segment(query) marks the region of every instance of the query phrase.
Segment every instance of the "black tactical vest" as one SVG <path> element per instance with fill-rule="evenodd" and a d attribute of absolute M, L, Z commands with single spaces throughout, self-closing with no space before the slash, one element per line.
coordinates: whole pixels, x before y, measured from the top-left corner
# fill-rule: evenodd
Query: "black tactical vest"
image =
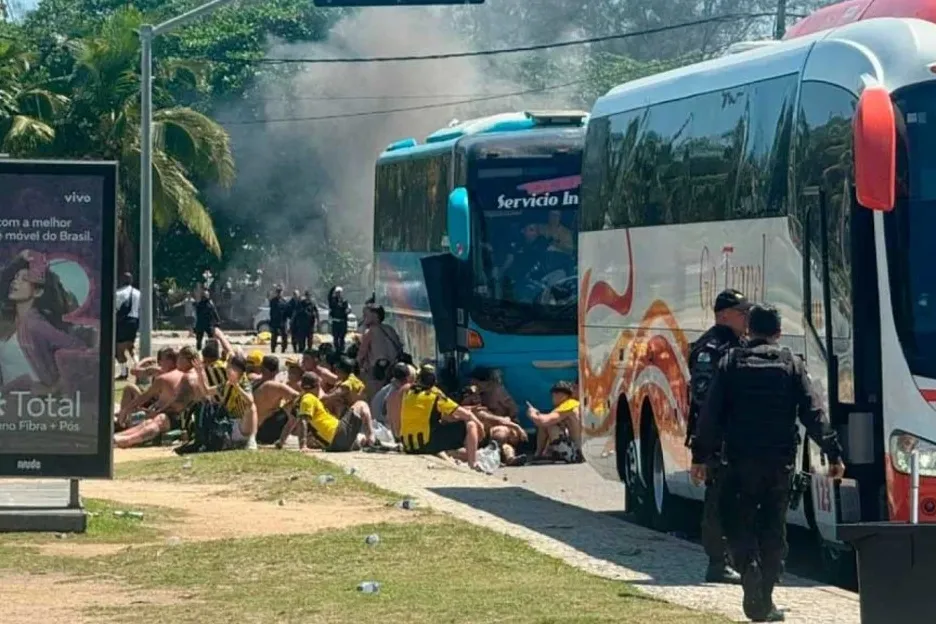
<path fill-rule="evenodd" d="M 795 388 L 799 375 L 794 355 L 787 349 L 778 345 L 763 344 L 752 347 L 733 348 L 728 354 L 726 388 L 729 399 L 725 430 L 726 451 L 728 459 L 770 459 L 789 461 L 794 460 L 798 444 L 797 409 Z"/>

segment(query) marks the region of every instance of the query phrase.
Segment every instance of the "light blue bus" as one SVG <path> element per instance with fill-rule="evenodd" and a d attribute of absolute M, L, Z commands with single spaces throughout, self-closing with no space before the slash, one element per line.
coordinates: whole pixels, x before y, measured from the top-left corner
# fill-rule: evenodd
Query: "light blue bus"
<path fill-rule="evenodd" d="M 549 406 L 549 387 L 558 380 L 573 381 L 577 376 L 577 236 L 581 161 L 587 113 L 575 111 L 507 113 L 459 123 L 432 133 L 422 144 L 411 138 L 393 143 L 380 155 L 376 167 L 374 230 L 374 293 L 387 312 L 387 320 L 398 330 L 414 360 L 439 362 L 450 378 L 466 376 L 477 365 L 497 369 L 520 407 L 526 400 L 544 409 Z"/>

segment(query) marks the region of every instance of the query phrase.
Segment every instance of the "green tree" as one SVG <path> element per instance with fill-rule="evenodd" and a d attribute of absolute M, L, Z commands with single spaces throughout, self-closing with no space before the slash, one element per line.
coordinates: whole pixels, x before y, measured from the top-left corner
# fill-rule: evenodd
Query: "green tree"
<path fill-rule="evenodd" d="M 130 261 L 130 230 L 127 223 L 137 208 L 140 172 L 140 110 L 139 42 L 136 32 L 144 17 L 136 8 L 126 7 L 114 12 L 92 35 L 68 42 L 67 46 L 73 59 L 73 69 L 64 84 L 71 94 L 71 105 L 50 149 L 55 155 L 78 157 L 91 156 L 119 161 L 121 185 L 118 194 L 122 260 Z M 211 216 L 203 202 L 203 196 L 197 184 L 228 186 L 233 182 L 235 170 L 228 134 L 221 126 L 203 114 L 190 108 L 176 106 L 167 87 L 172 81 L 183 79 L 195 85 L 202 78 L 198 64 L 168 61 L 158 64 L 154 84 L 154 103 L 153 204 L 155 225 L 164 234 L 178 221 L 191 231 L 217 256 L 221 251 Z"/>
<path fill-rule="evenodd" d="M 39 146 L 51 143 L 55 137 L 54 120 L 63 110 L 68 101 L 65 96 L 59 95 L 37 85 L 29 85 L 32 57 L 15 39 L 0 39 L 0 151 L 16 156 L 29 154 Z"/>

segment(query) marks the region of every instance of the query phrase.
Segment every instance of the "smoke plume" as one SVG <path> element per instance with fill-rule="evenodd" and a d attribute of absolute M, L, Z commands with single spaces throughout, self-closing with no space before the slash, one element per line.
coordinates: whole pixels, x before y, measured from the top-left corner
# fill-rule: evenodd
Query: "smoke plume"
<path fill-rule="evenodd" d="M 289 281 L 289 287 L 311 287 L 321 294 L 329 285 L 318 283 L 327 237 L 344 249 L 369 259 L 371 251 L 375 161 L 380 152 L 397 139 L 412 137 L 420 140 L 455 119 L 463 120 L 487 114 L 549 106 L 564 106 L 574 90 L 549 90 L 520 97 L 493 97 L 543 86 L 515 81 L 519 61 L 515 55 L 426 61 L 288 66 L 281 75 L 270 75 L 250 97 L 218 114 L 224 120 L 265 120 L 269 122 L 229 126 L 238 167 L 237 186 L 218 208 L 251 219 L 289 264 L 266 270 L 268 277 Z M 458 14 L 446 9 L 390 8 L 364 10 L 336 25 L 326 42 L 314 44 L 273 44 L 268 52 L 269 58 L 307 58 L 391 56 L 472 51 L 469 39 L 454 32 Z M 314 118 L 328 119 L 280 122 L 276 119 Z M 357 114 L 389 110 L 398 111 L 385 114 Z M 447 102 L 463 102 L 457 105 L 439 106 Z"/>

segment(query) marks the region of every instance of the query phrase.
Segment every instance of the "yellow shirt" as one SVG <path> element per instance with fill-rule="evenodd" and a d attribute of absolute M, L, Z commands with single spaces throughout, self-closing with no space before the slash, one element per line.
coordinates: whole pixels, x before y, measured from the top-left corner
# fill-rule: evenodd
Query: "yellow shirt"
<path fill-rule="evenodd" d="M 580 404 L 578 400 L 570 398 L 563 401 L 560 405 L 556 407 L 554 411 L 561 413 L 571 412 L 578 409 Z"/>
<path fill-rule="evenodd" d="M 459 406 L 456 402 L 447 397 L 440 389 L 435 388 L 423 389 L 411 388 L 404 395 L 402 400 L 400 418 L 400 435 L 406 446 L 418 448 L 428 443 L 433 425 L 438 424 L 441 416 L 450 416 Z"/>
<path fill-rule="evenodd" d="M 327 410 L 317 395 L 313 393 L 304 393 L 300 399 L 299 414 L 308 424 L 312 435 L 326 447 L 330 445 L 334 439 L 339 424 L 339 420 Z"/>
<path fill-rule="evenodd" d="M 226 363 L 222 360 L 219 359 L 206 367 L 205 371 L 209 386 L 213 387 L 218 386 L 224 383 L 226 379 Z"/>
<path fill-rule="evenodd" d="M 348 378 L 338 384 L 341 388 L 347 388 L 353 396 L 362 395 L 365 389 L 365 384 L 358 377 L 351 373 Z"/>
<path fill-rule="evenodd" d="M 240 419 L 248 417 L 254 404 L 252 396 L 252 388 L 249 379 L 244 374 L 239 381 L 236 387 L 226 381 L 218 387 L 217 393 L 220 401 L 233 418 Z"/>

